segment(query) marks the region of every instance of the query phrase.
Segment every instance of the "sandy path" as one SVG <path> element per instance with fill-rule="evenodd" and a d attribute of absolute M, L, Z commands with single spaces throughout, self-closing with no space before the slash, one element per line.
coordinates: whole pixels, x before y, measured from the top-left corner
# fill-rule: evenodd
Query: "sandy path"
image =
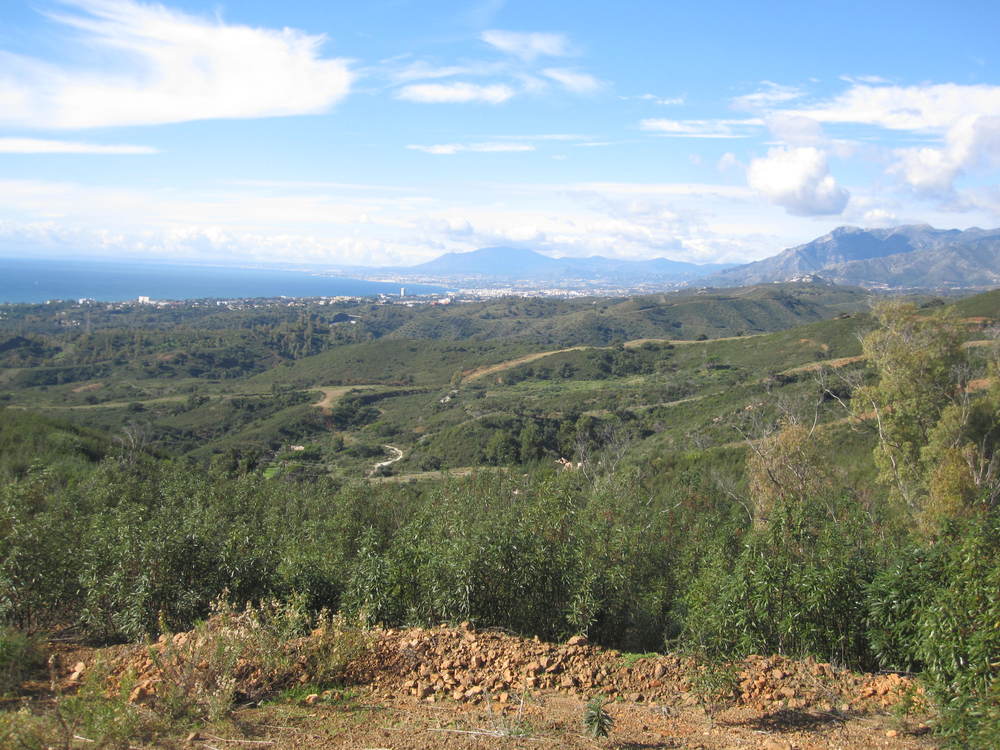
<path fill-rule="evenodd" d="M 576 346 L 563 349 L 535 353 L 492 365 L 477 368 L 462 372 L 462 382 L 469 382 L 493 374 L 507 370 L 520 365 L 525 364 L 560 353 L 590 349 L 596 349 L 602 347 Z"/>
<path fill-rule="evenodd" d="M 386 444 L 383 447 L 388 451 L 394 454 L 390 459 L 377 463 L 374 466 L 369 472 L 367 476 L 371 477 L 378 473 L 383 468 L 389 466 L 403 458 L 404 454 L 402 450 L 394 446 Z"/>
<path fill-rule="evenodd" d="M 358 386 L 343 386 L 341 387 L 317 387 L 305 389 L 311 391 L 320 391 L 322 394 L 321 400 L 313 403 L 313 406 L 322 410 L 327 414 L 331 411 L 333 404 L 349 391 Z"/>

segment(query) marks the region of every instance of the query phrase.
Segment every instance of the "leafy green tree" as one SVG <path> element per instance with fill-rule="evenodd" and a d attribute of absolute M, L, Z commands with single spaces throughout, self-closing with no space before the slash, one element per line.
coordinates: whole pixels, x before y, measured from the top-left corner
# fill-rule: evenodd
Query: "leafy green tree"
<path fill-rule="evenodd" d="M 927 492 L 925 470 L 920 456 L 947 406 L 955 403 L 964 386 L 962 331 L 960 324 L 953 314 L 942 310 L 927 312 L 911 304 L 892 301 L 878 304 L 873 311 L 880 326 L 862 338 L 862 351 L 878 377 L 875 382 L 855 390 L 851 401 L 856 415 L 873 421 L 878 433 L 878 441 L 874 454 L 879 481 L 888 487 L 892 496 L 910 510 L 919 513 L 925 504 Z"/>

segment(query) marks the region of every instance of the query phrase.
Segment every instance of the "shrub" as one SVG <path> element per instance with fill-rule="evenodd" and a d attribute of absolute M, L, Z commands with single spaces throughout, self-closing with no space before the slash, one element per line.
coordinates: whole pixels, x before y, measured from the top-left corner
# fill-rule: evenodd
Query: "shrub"
<path fill-rule="evenodd" d="M 996 747 L 1000 736 L 1000 680 L 996 680 L 1000 658 L 1000 599 L 1000 514 L 995 510 L 989 515 L 952 524 L 937 544 L 905 549 L 873 582 L 869 590 L 869 638 L 883 665 L 893 668 L 919 668 L 940 715 L 938 730 L 961 747 Z"/>
<path fill-rule="evenodd" d="M 0 627 L 0 696 L 15 692 L 32 671 L 40 667 L 43 663 L 43 657 L 36 641 L 27 635 L 9 627 Z"/>
<path fill-rule="evenodd" d="M 105 665 L 98 663 L 88 670 L 84 681 L 73 695 L 57 692 L 50 711 L 35 714 L 26 707 L 19 711 L 0 713 L 0 747 L 21 748 L 25 750 L 51 750 L 55 748 L 69 749 L 79 747 L 78 742 L 84 739 L 91 747 L 124 750 L 132 746 L 131 741 L 149 739 L 158 728 L 156 718 L 127 701 L 132 684 L 129 680 L 122 680 L 117 691 L 107 691 L 109 672 Z"/>
<path fill-rule="evenodd" d="M 583 724 L 586 734 L 595 739 L 608 736 L 615 721 L 605 709 L 607 699 L 599 694 L 592 697 L 586 704 L 583 717 Z"/>
<path fill-rule="evenodd" d="M 865 590 L 875 571 L 868 528 L 859 514 L 852 515 L 848 502 L 831 512 L 826 504 L 809 499 L 780 502 L 765 528 L 748 532 L 735 559 L 731 559 L 729 538 L 721 541 L 707 557 L 685 596 L 683 645 L 703 651 L 712 658 L 741 657 L 753 653 L 781 653 L 796 656 L 812 655 L 844 664 L 866 666 L 872 662 L 866 640 Z"/>
<path fill-rule="evenodd" d="M 161 636 L 160 641 L 150 647 L 150 656 L 162 676 L 152 700 L 153 709 L 172 719 L 215 720 L 227 713 L 236 700 L 257 701 L 290 685 L 304 673 L 314 683 L 324 685 L 346 681 L 351 663 L 368 647 L 365 632 L 341 617 L 322 612 L 314 618 L 308 614 L 303 597 L 293 597 L 285 601 L 271 600 L 238 611 L 221 599 L 214 604 L 211 616 L 190 632 Z"/>

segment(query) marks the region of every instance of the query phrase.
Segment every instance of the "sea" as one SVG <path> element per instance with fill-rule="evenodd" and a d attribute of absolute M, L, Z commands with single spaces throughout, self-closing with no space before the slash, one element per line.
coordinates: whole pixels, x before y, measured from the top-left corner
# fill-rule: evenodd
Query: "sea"
<path fill-rule="evenodd" d="M 0 303 L 37 303 L 52 300 L 75 300 L 84 298 L 110 302 L 132 300 L 142 296 L 155 300 L 183 300 L 213 298 L 354 296 L 400 295 L 401 284 L 321 275 L 308 271 L 243 267 L 189 265 L 153 262 L 0 258 Z M 443 293 L 446 289 L 430 285 L 405 284 L 406 296 Z"/>

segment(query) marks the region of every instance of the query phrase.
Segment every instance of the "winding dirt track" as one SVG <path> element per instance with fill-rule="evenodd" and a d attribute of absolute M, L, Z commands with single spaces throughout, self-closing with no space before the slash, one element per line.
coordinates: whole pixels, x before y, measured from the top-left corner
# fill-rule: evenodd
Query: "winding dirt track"
<path fill-rule="evenodd" d="M 371 477 L 378 473 L 379 470 L 392 464 L 400 460 L 405 456 L 402 450 L 394 446 L 387 444 L 383 446 L 387 451 L 394 453 L 393 457 L 387 460 L 375 464 L 373 468 L 369 472 L 367 476 Z"/>
<path fill-rule="evenodd" d="M 588 350 L 605 350 L 613 348 L 609 346 L 597 346 L 581 345 L 566 348 L 530 354 L 495 364 L 467 370 L 462 373 L 462 382 L 465 383 L 519 366 L 558 354 L 575 351 Z M 747 336 L 721 337 L 712 339 L 698 340 L 660 339 L 651 338 L 630 340 L 621 345 L 628 349 L 635 349 L 647 343 L 656 343 L 676 345 L 702 344 L 751 338 L 766 334 L 755 334 Z"/>

